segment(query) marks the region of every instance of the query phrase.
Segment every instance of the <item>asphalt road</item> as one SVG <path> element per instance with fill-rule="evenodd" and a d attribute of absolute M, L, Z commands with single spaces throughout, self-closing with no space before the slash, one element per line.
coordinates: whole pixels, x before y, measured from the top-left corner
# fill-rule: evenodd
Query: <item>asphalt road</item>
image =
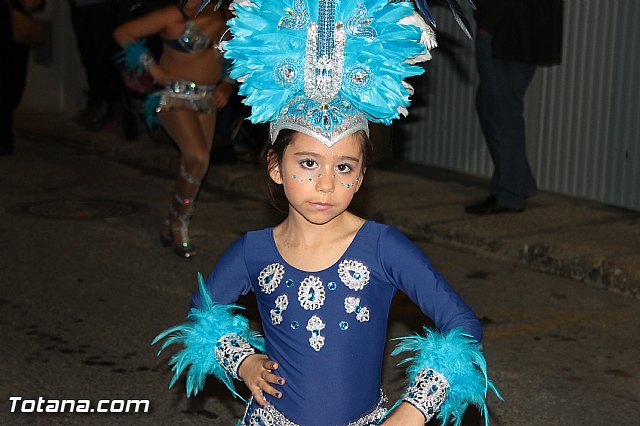
<path fill-rule="evenodd" d="M 167 355 L 158 358 L 150 342 L 160 330 L 183 321 L 190 295 L 196 288 L 196 272 L 207 274 L 222 251 L 244 231 L 277 224 L 279 217 L 265 202 L 220 189 L 202 193 L 191 235 L 201 254 L 187 262 L 160 246 L 157 235 L 173 185 L 172 177 L 162 176 L 47 143 L 20 140 L 17 157 L 0 159 L 0 327 L 2 339 L 0 386 L 0 424 L 200 424 L 233 425 L 244 407 L 212 380 L 197 398 L 186 399 L 182 382 L 168 391 Z M 485 325 L 485 351 L 491 375 L 506 401 L 489 396 L 491 425 L 640 425 L 640 301 L 576 282 L 424 242 L 417 242 L 476 312 Z M 108 400 L 106 407 L 121 409 L 121 400 L 149 400 L 149 413 L 11 413 L 11 407 L 37 411 L 40 396 L 40 408 L 53 407 L 54 400 L 90 400 L 95 411 L 98 400 Z M 425 318 L 405 297 L 397 297 L 392 310 L 389 338 L 419 330 Z M 398 397 L 402 383 L 402 371 L 394 366 L 396 359 L 385 358 L 384 387 L 391 400 Z M 465 418 L 464 425 L 484 424 L 472 410 Z"/>

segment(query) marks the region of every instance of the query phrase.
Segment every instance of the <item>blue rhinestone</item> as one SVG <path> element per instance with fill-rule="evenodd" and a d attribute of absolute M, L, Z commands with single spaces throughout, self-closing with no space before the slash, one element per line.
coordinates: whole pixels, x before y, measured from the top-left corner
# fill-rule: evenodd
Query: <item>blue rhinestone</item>
<path fill-rule="evenodd" d="M 355 309 L 355 312 L 356 314 L 361 312 L 362 308 L 359 306 L 358 305 Z"/>
<path fill-rule="evenodd" d="M 275 307 L 273 311 L 275 311 L 273 312 L 277 314 L 281 313 L 281 308 L 279 307 Z"/>
<path fill-rule="evenodd" d="M 348 329 L 349 325 L 347 321 L 341 321 L 339 324 L 340 329 L 344 331 Z"/>
<path fill-rule="evenodd" d="M 291 324 L 291 328 L 295 330 L 299 328 L 300 325 L 299 322 L 295 321 L 294 320 Z"/>
<path fill-rule="evenodd" d="M 290 288 L 291 287 L 296 283 L 291 279 L 287 279 L 286 282 L 286 286 Z"/>
<path fill-rule="evenodd" d="M 332 291 L 336 289 L 337 287 L 336 283 L 332 281 L 328 283 L 328 289 Z"/>
<path fill-rule="evenodd" d="M 310 301 L 314 301 L 315 299 L 315 290 L 312 288 L 310 288 L 308 293 L 307 298 Z"/>

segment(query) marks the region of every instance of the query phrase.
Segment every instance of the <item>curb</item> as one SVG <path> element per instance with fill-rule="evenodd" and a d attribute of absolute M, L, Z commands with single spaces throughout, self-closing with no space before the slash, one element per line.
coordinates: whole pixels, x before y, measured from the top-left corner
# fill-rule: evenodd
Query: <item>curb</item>
<path fill-rule="evenodd" d="M 354 210 L 361 215 L 395 226 L 413 239 L 443 244 L 502 260 L 519 263 L 535 270 L 570 278 L 597 287 L 640 298 L 640 213 L 622 210 L 597 203 L 544 193 L 537 195 L 526 213 L 515 215 L 494 215 L 490 217 L 471 217 L 463 213 L 463 205 L 478 195 L 478 188 L 451 181 L 445 182 L 413 176 L 407 174 L 374 169 L 367 174 L 368 183 L 359 194 Z M 80 150 L 88 151 L 119 162 L 170 176 L 174 175 L 179 165 L 177 151 L 170 142 L 152 139 L 129 142 L 113 132 L 89 132 L 71 124 L 68 119 L 39 114 L 37 120 L 26 120 L 17 124 L 19 133 L 26 138 L 39 142 L 52 142 Z M 214 165 L 208 174 L 203 187 L 232 190 L 244 194 L 266 199 L 266 191 L 262 183 L 263 171 L 255 165 L 240 164 L 236 165 Z"/>

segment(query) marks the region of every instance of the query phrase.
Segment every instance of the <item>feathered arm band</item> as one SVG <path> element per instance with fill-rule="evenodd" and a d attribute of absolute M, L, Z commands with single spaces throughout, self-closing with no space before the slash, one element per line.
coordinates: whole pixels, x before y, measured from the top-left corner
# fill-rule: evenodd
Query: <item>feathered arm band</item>
<path fill-rule="evenodd" d="M 213 303 L 206 289 L 202 275 L 198 274 L 202 302 L 201 307 L 191 309 L 188 315 L 189 322 L 168 329 L 159 334 L 151 344 L 155 344 L 166 337 L 158 355 L 167 347 L 175 343 L 183 343 L 184 349 L 172 356 L 169 364 L 174 372 L 169 387 L 173 386 L 182 373 L 186 372 L 186 382 L 187 396 L 196 395 L 203 387 L 206 376 L 213 375 L 227 386 L 233 395 L 243 399 L 236 391 L 233 381 L 237 376 L 237 370 L 243 360 L 255 352 L 255 348 L 264 352 L 264 340 L 257 332 L 250 330 L 248 320 L 233 311 L 244 308 L 238 305 L 223 305 Z"/>
<path fill-rule="evenodd" d="M 411 363 L 407 370 L 409 384 L 401 401 L 408 402 L 420 410 L 428 422 L 435 414 L 444 426 L 452 422 L 454 426 L 460 426 L 464 413 L 470 404 L 476 406 L 485 418 L 485 425 L 488 426 L 488 411 L 485 400 L 489 388 L 501 399 L 499 392 L 488 378 L 486 361 L 481 351 L 481 345 L 470 336 L 458 328 L 442 334 L 424 327 L 425 336 L 417 335 L 399 338 L 400 342 L 392 353 L 393 356 L 409 351 L 414 352 L 413 356 L 403 360 L 398 364 Z"/>
<path fill-rule="evenodd" d="M 154 58 L 146 47 L 144 39 L 140 39 L 123 47 L 123 50 L 115 56 L 116 63 L 123 65 L 126 70 L 140 72 L 149 71 L 156 62 Z"/>

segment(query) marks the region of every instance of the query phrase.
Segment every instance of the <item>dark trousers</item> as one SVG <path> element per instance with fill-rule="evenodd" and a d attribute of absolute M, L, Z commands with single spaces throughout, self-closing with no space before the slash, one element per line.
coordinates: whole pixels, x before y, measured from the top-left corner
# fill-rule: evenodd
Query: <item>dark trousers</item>
<path fill-rule="evenodd" d="M 0 155 L 8 155 L 13 154 L 14 147 L 13 126 L 13 115 L 15 110 L 20 102 L 26 83 L 29 49 L 25 46 L 14 43 L 11 38 L 9 11 L 6 1 L 0 1 L 0 124 Z"/>
<path fill-rule="evenodd" d="M 116 99 L 121 87 L 118 73 L 114 63 L 113 57 L 118 50 L 112 35 L 116 25 L 118 11 L 113 2 L 105 2 L 81 7 L 75 6 L 71 1 L 71 15 L 72 23 L 76 37 L 76 41 L 82 64 L 85 70 L 88 86 L 88 106 L 111 105 Z"/>
<path fill-rule="evenodd" d="M 537 186 L 527 158 L 525 138 L 524 101 L 525 93 L 535 73 L 535 65 L 497 59 L 493 57 L 491 48 L 492 36 L 486 33 L 479 33 L 476 39 L 476 59 L 479 76 L 479 84 L 476 99 L 476 106 L 481 128 L 493 162 L 494 168 L 489 191 L 504 207 L 524 208 L 526 198 L 537 191 Z"/>

